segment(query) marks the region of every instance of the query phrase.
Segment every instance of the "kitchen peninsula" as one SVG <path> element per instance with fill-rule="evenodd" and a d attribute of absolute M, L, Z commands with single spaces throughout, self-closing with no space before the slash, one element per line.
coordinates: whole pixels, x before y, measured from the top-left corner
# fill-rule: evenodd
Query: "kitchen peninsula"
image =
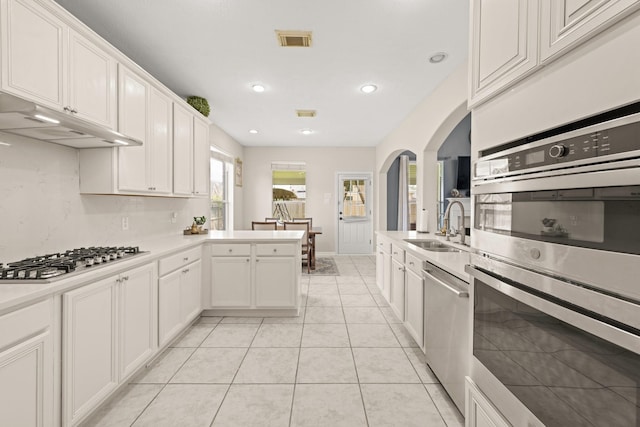
<path fill-rule="evenodd" d="M 5 333 L 0 341 L 0 367 L 4 378 L 15 379 L 1 382 L 0 392 L 14 394 L 11 412 L 4 419 L 20 420 L 27 413 L 46 421 L 44 425 L 61 415 L 63 425 L 77 425 L 97 407 L 127 383 L 129 379 L 167 347 L 206 309 L 224 310 L 225 315 L 298 316 L 300 304 L 301 250 L 302 231 L 226 231 L 203 235 L 166 237 L 139 241 L 141 252 L 129 258 L 103 262 L 70 275 L 41 280 L 13 280 L 0 284 L 0 326 Z"/>

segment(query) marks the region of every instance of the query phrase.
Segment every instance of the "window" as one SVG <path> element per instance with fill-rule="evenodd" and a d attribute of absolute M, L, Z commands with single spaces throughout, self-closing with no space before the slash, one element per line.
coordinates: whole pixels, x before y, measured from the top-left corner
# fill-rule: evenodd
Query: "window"
<path fill-rule="evenodd" d="M 272 163 L 272 211 L 269 216 L 285 221 L 295 218 L 301 218 L 306 217 L 306 172 L 304 163 Z"/>
<path fill-rule="evenodd" d="M 232 220 L 233 216 L 232 204 L 233 190 L 233 164 L 231 159 L 219 152 L 212 150 L 210 165 L 211 186 L 210 203 L 211 210 L 210 215 L 210 225 L 212 230 L 225 230 L 233 228 Z"/>
<path fill-rule="evenodd" d="M 409 222 L 411 231 L 416 229 L 417 215 L 417 205 L 416 201 L 417 185 L 417 165 L 415 160 L 409 162 L 408 196 L 409 208 L 409 216 L 410 214 Z"/>

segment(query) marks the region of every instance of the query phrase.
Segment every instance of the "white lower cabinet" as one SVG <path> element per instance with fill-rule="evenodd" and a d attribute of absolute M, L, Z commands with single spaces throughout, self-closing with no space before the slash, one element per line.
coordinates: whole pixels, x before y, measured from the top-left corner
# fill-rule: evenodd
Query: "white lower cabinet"
<path fill-rule="evenodd" d="M 415 268 L 416 262 L 412 264 L 407 263 L 405 279 L 406 287 L 406 300 L 405 327 L 420 347 L 424 347 L 424 282 L 420 270 L 419 263 Z M 407 254 L 407 261 L 411 255 Z"/>
<path fill-rule="evenodd" d="M 110 394 L 129 374 L 133 372 L 152 356 L 157 345 L 156 336 L 157 313 L 156 272 L 154 262 L 63 294 L 63 345 L 62 354 L 63 372 L 62 385 L 63 425 L 76 425 Z"/>
<path fill-rule="evenodd" d="M 296 305 L 296 290 L 294 286 L 286 285 L 295 282 L 296 270 L 296 259 L 293 257 L 257 257 L 255 267 L 255 306 L 259 308 L 289 308 Z"/>
<path fill-rule="evenodd" d="M 211 307 L 238 308 L 249 308 L 251 304 L 251 256 L 243 256 L 241 257 L 212 257 L 211 262 Z"/>
<path fill-rule="evenodd" d="M 43 427 L 53 426 L 53 356 L 51 330 L 52 309 L 50 299 L 13 312 L 0 317 L 0 348 L 4 349 L 0 354 L 0 426 Z"/>
<path fill-rule="evenodd" d="M 382 294 L 388 301 L 390 298 L 391 276 L 391 255 L 389 251 L 390 243 L 378 236 L 378 246 L 376 256 L 376 282 Z"/>
<path fill-rule="evenodd" d="M 158 284 L 159 292 L 159 321 L 158 338 L 160 348 L 167 343 L 183 330 L 196 317 L 201 313 L 201 269 L 200 250 L 198 249 L 160 259 L 160 276 Z M 179 262 L 172 263 L 175 258 Z"/>
<path fill-rule="evenodd" d="M 391 262 L 391 270 L 390 303 L 392 309 L 399 320 L 404 322 L 405 318 L 405 266 L 399 261 L 394 258 Z"/>
<path fill-rule="evenodd" d="M 498 410 L 480 390 L 474 382 L 467 376 L 465 381 L 466 387 L 465 427 L 509 427 L 512 425 L 505 420 Z"/>
<path fill-rule="evenodd" d="M 299 244 L 293 243 L 266 243 L 236 243 L 212 244 L 211 249 L 211 308 L 218 309 L 298 309 L 301 264 Z"/>

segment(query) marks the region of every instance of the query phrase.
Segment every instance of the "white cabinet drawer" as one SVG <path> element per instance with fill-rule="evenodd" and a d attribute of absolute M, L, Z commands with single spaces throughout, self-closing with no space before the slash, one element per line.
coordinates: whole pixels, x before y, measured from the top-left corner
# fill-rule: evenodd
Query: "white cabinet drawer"
<path fill-rule="evenodd" d="M 4 348 L 25 338 L 49 327 L 51 320 L 52 305 L 50 300 L 46 300 L 10 313 L 0 317 L 0 331 L 3 331 L 0 335 L 0 348 Z"/>
<path fill-rule="evenodd" d="M 391 242 L 388 240 L 378 235 L 377 240 L 377 247 L 385 252 L 390 253 L 391 249 Z"/>
<path fill-rule="evenodd" d="M 159 276 L 162 276 L 185 265 L 195 261 L 201 258 L 201 251 L 200 247 L 196 247 L 198 248 L 194 248 L 162 258 L 159 262 Z"/>
<path fill-rule="evenodd" d="M 296 251 L 296 245 L 290 244 L 256 244 L 256 252 L 257 256 L 288 256 L 295 255 Z"/>
<path fill-rule="evenodd" d="M 422 260 L 409 253 L 406 253 L 406 255 L 405 266 L 410 270 L 421 276 L 422 272 Z"/>
<path fill-rule="evenodd" d="M 211 256 L 250 256 L 251 252 L 251 244 L 213 244 L 211 248 Z"/>
<path fill-rule="evenodd" d="M 396 245 L 392 244 L 391 243 L 391 248 L 392 258 L 400 262 L 400 263 L 404 263 L 405 257 L 405 250 Z"/>

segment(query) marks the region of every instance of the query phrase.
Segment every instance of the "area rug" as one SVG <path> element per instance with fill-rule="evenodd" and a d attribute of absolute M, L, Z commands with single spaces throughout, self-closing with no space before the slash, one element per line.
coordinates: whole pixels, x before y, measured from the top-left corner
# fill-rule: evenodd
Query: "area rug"
<path fill-rule="evenodd" d="M 310 275 L 321 276 L 335 276 L 339 275 L 337 267 L 333 258 L 329 257 L 317 257 L 315 265 L 316 266 L 315 270 L 311 270 Z M 303 274 L 307 274 L 306 266 L 303 266 Z"/>

